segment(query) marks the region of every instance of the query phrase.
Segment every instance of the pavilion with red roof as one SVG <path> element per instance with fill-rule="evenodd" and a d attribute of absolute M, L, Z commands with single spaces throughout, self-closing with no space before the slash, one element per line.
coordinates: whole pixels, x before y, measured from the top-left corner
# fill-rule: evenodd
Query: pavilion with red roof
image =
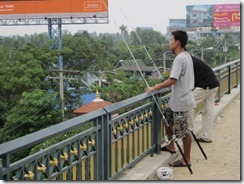
<path fill-rule="evenodd" d="M 99 94 L 97 89 L 96 94 L 96 99 L 92 100 L 91 102 L 84 105 L 78 108 L 73 111 L 75 115 L 79 116 L 82 115 L 86 114 L 90 112 L 95 111 L 99 109 L 103 108 L 112 104 L 111 102 L 105 101 L 102 99 L 100 99 Z"/>

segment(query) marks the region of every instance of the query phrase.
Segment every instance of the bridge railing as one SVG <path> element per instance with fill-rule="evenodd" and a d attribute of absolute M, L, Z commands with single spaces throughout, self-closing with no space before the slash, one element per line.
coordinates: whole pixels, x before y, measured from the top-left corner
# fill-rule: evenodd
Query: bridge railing
<path fill-rule="evenodd" d="M 157 102 L 157 104 L 150 93 L 144 93 L 139 95 L 104 108 L 69 120 L 14 140 L 4 143 L 0 145 L 0 160 L 1 158 L 0 177 L 1 180 L 111 180 L 122 174 L 124 170 L 133 166 L 149 153 L 151 155 L 160 153 L 160 146 L 164 141 L 164 124 L 161 120 L 161 115 L 160 110 L 168 103 L 170 90 L 168 88 L 163 90 L 154 92 L 154 96 Z M 216 101 L 219 101 L 223 95 L 231 93 L 231 89 L 238 86 L 240 82 L 240 59 L 215 68 L 213 68 L 220 82 L 220 87 L 216 96 Z M 36 145 L 45 143 L 58 135 L 66 136 L 69 131 L 74 130 L 87 125 L 88 124 L 92 127 L 73 136 L 28 156 L 16 161 L 14 158 L 20 152 L 26 151 Z M 202 110 L 199 104 L 198 113 Z"/>

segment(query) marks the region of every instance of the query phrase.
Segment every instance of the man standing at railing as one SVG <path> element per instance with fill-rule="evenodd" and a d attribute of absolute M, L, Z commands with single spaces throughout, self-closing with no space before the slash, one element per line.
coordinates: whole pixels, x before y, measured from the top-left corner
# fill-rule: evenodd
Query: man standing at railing
<path fill-rule="evenodd" d="M 189 115 L 189 110 L 195 108 L 195 103 L 194 96 L 192 91 L 194 87 L 194 75 L 193 64 L 191 56 L 185 51 L 185 47 L 188 41 L 188 37 L 185 31 L 173 31 L 171 37 L 169 45 L 170 50 L 176 54 L 171 70 L 170 77 L 165 81 L 152 87 L 147 88 L 146 91 L 153 91 L 172 86 L 172 91 L 170 95 L 169 106 L 165 111 L 165 118 L 169 126 L 166 130 L 168 135 L 171 140 L 173 132 L 176 136 L 176 138 L 183 138 L 183 143 L 184 155 L 190 167 L 191 164 L 190 153 L 192 140 L 191 133 L 189 129 L 188 119 Z M 183 167 L 187 166 L 183 158 L 174 162 L 169 165 L 175 167 Z M 174 141 L 171 141 L 169 145 L 160 150 L 164 149 L 172 153 L 175 152 Z M 174 126 L 174 132 L 172 131 Z"/>
<path fill-rule="evenodd" d="M 212 136 L 214 120 L 214 111 L 215 99 L 215 95 L 218 89 L 219 83 L 217 78 L 211 67 L 206 63 L 198 58 L 192 56 L 194 70 L 195 84 L 195 88 L 193 92 L 196 103 L 197 104 L 198 104 L 203 101 L 202 120 L 202 134 L 200 138 L 198 138 L 198 142 L 211 143 L 212 141 Z M 189 115 L 190 113 L 189 122 L 189 126 L 193 131 L 193 121 L 195 109 L 191 109 Z"/>

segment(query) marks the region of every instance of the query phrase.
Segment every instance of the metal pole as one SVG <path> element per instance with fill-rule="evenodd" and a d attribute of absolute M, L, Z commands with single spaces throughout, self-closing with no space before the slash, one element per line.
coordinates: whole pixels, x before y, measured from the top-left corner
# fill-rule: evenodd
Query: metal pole
<path fill-rule="evenodd" d="M 227 61 L 226 52 L 227 54 L 226 41 L 225 39 L 225 47 L 224 45 L 225 49 L 225 59 L 224 63 L 228 62 Z"/>
<path fill-rule="evenodd" d="M 60 72 L 60 95 L 62 110 L 62 118 L 64 121 L 64 89 L 63 76 L 63 72 Z M 62 49 L 62 20 L 60 17 L 58 20 L 58 50 L 61 51 Z M 58 58 L 59 65 L 59 69 L 62 70 L 63 70 L 63 57 L 61 54 Z"/>
<path fill-rule="evenodd" d="M 50 50 L 54 48 L 55 46 L 60 52 L 62 49 L 62 27 L 61 29 L 62 24 L 62 20 L 61 18 L 55 19 L 50 19 L 52 18 L 48 19 L 48 38 L 49 40 L 53 40 L 55 35 L 57 35 L 57 42 L 54 43 L 50 48 Z M 60 85 L 60 96 L 61 104 L 62 118 L 64 121 L 64 100 L 63 83 L 63 72 L 61 72 L 59 73 Z M 58 60 L 59 70 L 63 70 L 63 57 L 60 55 L 58 58 Z M 54 30 L 53 25 L 56 24 L 58 25 L 57 29 L 55 29 Z"/>

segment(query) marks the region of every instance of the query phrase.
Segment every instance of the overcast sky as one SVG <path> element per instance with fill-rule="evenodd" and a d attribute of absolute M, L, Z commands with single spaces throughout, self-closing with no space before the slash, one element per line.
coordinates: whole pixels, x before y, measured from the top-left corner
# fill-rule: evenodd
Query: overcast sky
<path fill-rule="evenodd" d="M 186 5 L 195 5 L 218 4 L 229 4 L 240 3 L 240 0 L 108 0 L 109 4 L 109 24 L 96 24 L 88 25 L 90 24 L 72 25 L 63 25 L 62 28 L 63 30 L 67 30 L 74 34 L 78 30 L 87 30 L 90 32 L 96 31 L 94 32 L 119 32 L 119 26 L 123 25 L 127 26 L 127 27 L 130 32 L 133 28 L 140 27 L 152 27 L 154 30 L 159 31 L 164 34 L 166 33 L 168 24 L 170 19 L 186 19 Z M 47 32 L 48 28 L 47 25 L 42 26 L 0 26 L 0 36 L 17 35 L 32 34 L 36 33 Z"/>

